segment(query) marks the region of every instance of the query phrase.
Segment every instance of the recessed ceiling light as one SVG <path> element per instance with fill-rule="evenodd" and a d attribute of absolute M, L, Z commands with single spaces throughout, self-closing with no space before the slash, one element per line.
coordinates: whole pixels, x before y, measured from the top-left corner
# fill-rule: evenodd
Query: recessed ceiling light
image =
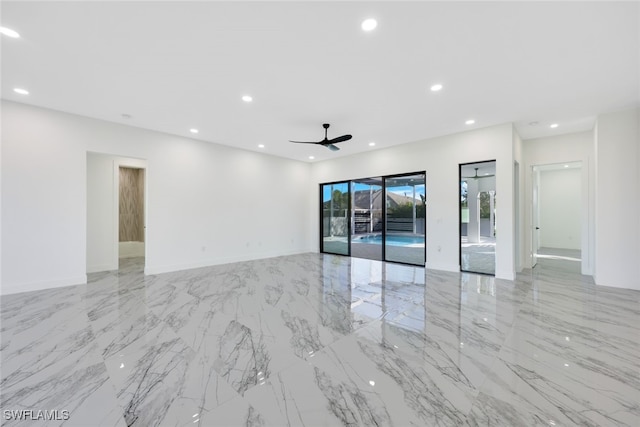
<path fill-rule="evenodd" d="M 568 165 L 564 165 L 564 168 L 568 168 L 570 166 Z M 567 336 L 567 342 L 569 340 Z"/>
<path fill-rule="evenodd" d="M 191 133 L 195 134 L 199 133 L 199 130 L 195 128 L 191 128 L 190 131 Z"/>
<path fill-rule="evenodd" d="M 377 21 L 372 18 L 368 18 L 370 19 L 366 19 L 362 22 L 361 27 L 363 31 L 370 31 L 374 30 L 377 26 Z"/>
<path fill-rule="evenodd" d="M 307 157 L 311 160 L 316 159 L 314 158 L 316 157 L 312 156 Z"/>
<path fill-rule="evenodd" d="M 16 88 L 12 89 L 17 93 L 23 95 L 28 95 L 29 93 L 30 92 L 26 90 L 21 88 Z"/>
<path fill-rule="evenodd" d="M 435 84 L 431 86 L 430 90 L 434 92 L 440 91 L 443 87 L 443 85 L 441 84 Z"/>
<path fill-rule="evenodd" d="M 552 124 L 551 123 L 550 128 L 557 128 L 559 125 L 556 123 Z"/>
<path fill-rule="evenodd" d="M 467 125 L 471 125 L 475 123 L 475 120 L 474 119 L 470 119 L 466 121 L 465 124 Z"/>
<path fill-rule="evenodd" d="M 368 146 L 369 145 L 370 146 L 374 146 L 377 144 L 374 142 L 369 142 Z"/>
<path fill-rule="evenodd" d="M 122 116 L 121 117 L 124 119 L 131 119 L 132 116 L 130 114 L 124 113 L 120 115 Z"/>
<path fill-rule="evenodd" d="M 263 144 L 259 144 L 258 146 L 259 148 L 263 148 L 266 146 Z"/>
<path fill-rule="evenodd" d="M 18 38 L 21 36 L 17 32 L 9 28 L 5 27 L 0 27 L 0 33 L 12 38 Z"/>
<path fill-rule="evenodd" d="M 243 97 L 242 95 L 242 99 L 243 101 L 248 103 L 253 101 L 253 100 L 252 96 L 248 95 L 244 95 Z"/>

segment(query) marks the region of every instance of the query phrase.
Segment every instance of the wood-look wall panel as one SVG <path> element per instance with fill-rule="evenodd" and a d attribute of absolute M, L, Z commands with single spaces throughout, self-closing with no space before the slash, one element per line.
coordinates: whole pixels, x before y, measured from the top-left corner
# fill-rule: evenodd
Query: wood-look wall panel
<path fill-rule="evenodd" d="M 144 241 L 144 170 L 121 167 L 119 171 L 120 178 L 119 193 L 119 241 L 123 242 L 132 241 Z"/>

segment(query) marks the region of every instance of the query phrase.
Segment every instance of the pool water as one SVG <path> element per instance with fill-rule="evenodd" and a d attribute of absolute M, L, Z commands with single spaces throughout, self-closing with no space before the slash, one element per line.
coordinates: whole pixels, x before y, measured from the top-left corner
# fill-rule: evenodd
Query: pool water
<path fill-rule="evenodd" d="M 388 235 L 386 239 L 386 244 L 392 246 L 407 246 L 424 245 L 425 241 L 424 236 L 410 236 Z M 367 236 L 354 237 L 352 241 L 357 243 L 382 244 L 382 235 L 365 235 Z"/>

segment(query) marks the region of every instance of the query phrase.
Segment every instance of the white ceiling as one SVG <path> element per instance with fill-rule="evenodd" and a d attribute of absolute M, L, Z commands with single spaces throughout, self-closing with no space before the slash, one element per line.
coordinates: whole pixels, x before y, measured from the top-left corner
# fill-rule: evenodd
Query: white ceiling
<path fill-rule="evenodd" d="M 2 98 L 11 100 L 305 161 L 313 154 L 316 161 L 512 121 L 524 139 L 592 129 L 597 114 L 640 104 L 639 75 L 639 2 L 614 3 L 606 2 L 256 2 L 2 2 L 1 23 L 21 33 L 19 40 L 2 36 Z M 355 138 L 340 144 L 342 150 L 334 153 L 320 146 L 294 145 L 286 140 L 322 140 L 324 122 L 331 123 L 329 138 L 349 133 Z M 378 28 L 369 34 L 362 31 L 359 23 L 369 16 L 378 19 Z M 445 85 L 443 90 L 434 94 L 429 89 L 435 82 Z M 14 86 L 29 89 L 27 97 L 13 92 Z M 240 98 L 249 93 L 255 100 L 248 105 Z M 463 123 L 472 117 L 477 122 L 469 127 Z M 190 128 L 200 129 L 196 136 L 188 132 Z"/>

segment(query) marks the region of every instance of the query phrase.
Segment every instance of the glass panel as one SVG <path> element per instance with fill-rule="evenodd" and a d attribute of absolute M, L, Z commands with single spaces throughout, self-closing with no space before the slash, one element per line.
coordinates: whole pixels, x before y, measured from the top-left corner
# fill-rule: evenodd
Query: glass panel
<path fill-rule="evenodd" d="M 426 200 L 425 173 L 390 177 L 385 178 L 386 219 L 385 228 L 385 260 L 424 266 L 425 262 Z"/>
<path fill-rule="evenodd" d="M 345 255 L 349 255 L 349 182 L 343 182 L 342 183 L 324 184 L 321 189 L 322 193 L 322 252 Z"/>
<path fill-rule="evenodd" d="M 377 260 L 382 260 L 382 203 L 383 199 L 382 194 L 382 178 L 378 177 L 358 180 L 352 182 L 352 215 L 351 256 L 361 258 Z"/>
<path fill-rule="evenodd" d="M 460 269 L 464 271 L 495 275 L 495 218 L 496 196 L 495 187 L 496 161 L 460 165 L 461 182 L 460 187 L 460 246 Z"/>

